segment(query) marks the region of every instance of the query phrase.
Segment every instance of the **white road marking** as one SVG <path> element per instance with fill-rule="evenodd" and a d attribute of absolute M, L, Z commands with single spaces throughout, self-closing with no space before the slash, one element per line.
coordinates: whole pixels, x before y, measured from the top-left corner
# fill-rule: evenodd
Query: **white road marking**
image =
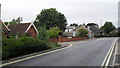
<path fill-rule="evenodd" d="M 72 43 L 69 43 L 69 46 L 64 48 L 55 50 L 48 52 L 40 54 L 33 56 L 21 59 L 13 61 L 8 63 L 0 64 L 0 67 L 8 65 L 19 62 L 30 59 L 40 56 L 48 54 L 59 51 L 65 49 L 66 49 L 73 46 Z M 78 42 L 80 43 L 89 42 L 87 41 L 81 41 L 83 42 Z"/>
<path fill-rule="evenodd" d="M 112 66 L 115 66 L 115 62 L 117 53 L 118 47 L 118 43 L 116 43 L 115 53 L 113 59 Z"/>
<path fill-rule="evenodd" d="M 72 44 L 68 45 L 70 46 L 64 48 L 55 50 L 41 54 L 40 54 L 33 56 L 21 59 L 14 61 L 8 63 L 0 64 L 0 67 L 8 65 L 19 62 L 30 59 L 40 56 L 52 53 L 58 51 L 71 47 L 72 47 Z"/>
<path fill-rule="evenodd" d="M 108 66 L 112 53 L 115 46 L 115 42 L 118 40 L 116 38 L 115 40 L 112 44 L 112 45 L 109 50 L 106 56 L 105 55 L 105 59 L 104 59 L 102 64 L 101 67 L 102 68 L 103 68 L 104 65 L 105 67 L 106 68 Z M 107 58 L 108 58 L 108 59 L 107 60 Z"/>

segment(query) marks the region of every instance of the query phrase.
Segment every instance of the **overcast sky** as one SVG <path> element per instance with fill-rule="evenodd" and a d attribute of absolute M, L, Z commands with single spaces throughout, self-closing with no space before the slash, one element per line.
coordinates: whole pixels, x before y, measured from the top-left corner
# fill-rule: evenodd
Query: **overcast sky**
<path fill-rule="evenodd" d="M 35 20 L 37 14 L 38 15 L 41 11 L 42 9 L 55 8 L 56 8 L 58 12 L 60 12 L 64 14 L 67 20 L 68 25 L 69 24 L 74 23 L 80 24 L 85 23 L 90 23 L 90 22 L 99 24 L 100 26 L 104 24 L 106 20 L 107 21 L 112 21 L 116 27 L 118 24 L 118 1 L 120 0 L 0 0 L 2 12 L 2 17 L 1 17 L 3 22 L 7 21 L 11 21 L 14 18 L 16 18 L 20 16 L 21 17 L 23 17 L 23 22 L 30 22 Z"/>

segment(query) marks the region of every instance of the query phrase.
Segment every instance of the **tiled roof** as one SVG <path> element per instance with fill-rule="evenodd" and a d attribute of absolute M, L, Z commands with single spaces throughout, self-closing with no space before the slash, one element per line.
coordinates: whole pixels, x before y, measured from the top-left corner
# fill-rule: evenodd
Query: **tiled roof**
<path fill-rule="evenodd" d="M 88 29 L 87 28 L 85 25 L 80 25 L 76 27 L 73 31 L 75 31 L 80 28 L 84 28 L 88 30 L 88 31 L 92 32 Z"/>
<path fill-rule="evenodd" d="M 80 25 L 76 27 L 73 31 L 77 30 L 79 28 L 83 26 L 81 25 Z"/>
<path fill-rule="evenodd" d="M 9 34 L 12 35 L 16 35 L 17 34 L 21 35 L 24 34 L 27 29 L 31 23 L 24 23 L 20 24 L 12 24 L 7 27 L 11 30 Z"/>
<path fill-rule="evenodd" d="M 98 28 L 94 26 L 89 26 L 91 31 L 95 33 L 96 34 L 101 32 L 103 31 Z"/>

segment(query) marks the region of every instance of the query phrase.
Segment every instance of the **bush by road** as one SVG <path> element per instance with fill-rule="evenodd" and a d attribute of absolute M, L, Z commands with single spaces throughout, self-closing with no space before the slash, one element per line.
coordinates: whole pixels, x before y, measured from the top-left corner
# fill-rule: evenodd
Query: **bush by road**
<path fill-rule="evenodd" d="M 2 59 L 5 60 L 11 58 L 12 58 L 23 55 L 32 53 L 40 51 L 45 50 L 50 48 L 46 42 L 41 40 L 36 39 L 28 37 L 23 37 L 25 38 L 13 39 L 3 39 L 2 42 Z"/>

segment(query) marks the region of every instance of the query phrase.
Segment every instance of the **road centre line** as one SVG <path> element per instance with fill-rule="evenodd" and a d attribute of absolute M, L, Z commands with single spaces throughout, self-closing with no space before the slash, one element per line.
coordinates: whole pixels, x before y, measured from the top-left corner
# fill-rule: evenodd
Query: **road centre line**
<path fill-rule="evenodd" d="M 105 68 L 107 68 L 108 64 L 109 66 L 110 59 L 112 55 L 115 45 L 114 45 L 111 51 L 107 61 L 106 62 Z"/>
<path fill-rule="evenodd" d="M 117 45 L 115 47 L 115 53 L 113 59 L 112 66 L 116 65 L 115 64 L 116 56 L 118 48 L 118 43 L 116 43 Z"/>
<path fill-rule="evenodd" d="M 112 55 L 113 50 L 115 46 L 115 42 L 118 40 L 116 38 L 115 40 L 112 44 L 112 45 L 107 53 L 107 56 L 106 54 L 105 58 L 102 63 L 101 68 L 103 68 L 104 64 L 105 66 L 106 67 L 107 67 L 109 63 L 111 55 Z M 108 58 L 108 59 L 107 60 L 107 58 Z"/>

